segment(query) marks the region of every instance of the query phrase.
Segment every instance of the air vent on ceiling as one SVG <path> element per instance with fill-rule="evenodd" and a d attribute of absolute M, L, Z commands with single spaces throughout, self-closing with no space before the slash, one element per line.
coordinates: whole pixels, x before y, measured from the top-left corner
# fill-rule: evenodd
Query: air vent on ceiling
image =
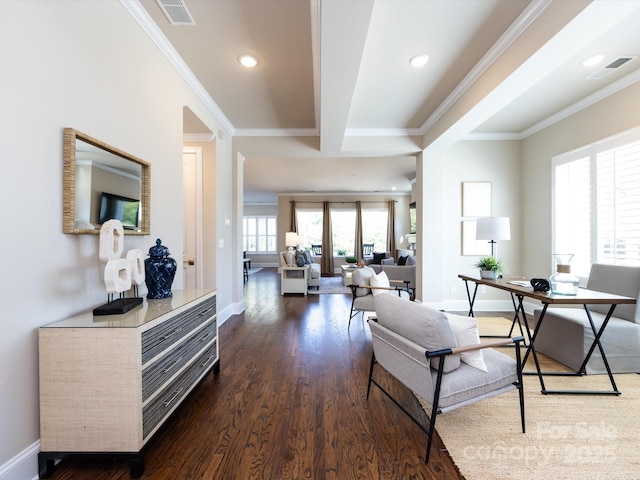
<path fill-rule="evenodd" d="M 174 25 L 195 25 L 195 22 L 183 0 L 156 0 L 167 17 L 170 23 Z"/>
<path fill-rule="evenodd" d="M 586 77 L 588 79 L 600 79 L 612 73 L 622 66 L 626 64 L 636 58 L 636 56 L 623 56 L 618 58 L 611 62 L 606 66 L 599 70 Z"/>

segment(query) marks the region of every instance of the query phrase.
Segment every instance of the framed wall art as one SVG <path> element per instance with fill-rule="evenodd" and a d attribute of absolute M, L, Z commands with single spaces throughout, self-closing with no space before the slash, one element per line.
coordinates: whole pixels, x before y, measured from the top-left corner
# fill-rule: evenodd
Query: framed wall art
<path fill-rule="evenodd" d="M 476 240 L 476 222 L 475 218 L 470 220 L 462 220 L 461 225 L 462 255 L 478 255 L 482 256 L 491 254 L 491 244 L 485 240 Z"/>
<path fill-rule="evenodd" d="M 462 182 L 462 217 L 486 217 L 491 216 L 492 204 L 492 186 L 491 182 Z"/>
<path fill-rule="evenodd" d="M 471 181 L 467 182 L 462 182 L 462 209 L 461 236 L 461 245 L 462 255 L 488 255 L 491 253 L 490 244 L 483 240 L 476 240 L 476 219 L 478 218 L 491 216 L 492 208 L 492 186 L 491 182 L 479 181 Z"/>

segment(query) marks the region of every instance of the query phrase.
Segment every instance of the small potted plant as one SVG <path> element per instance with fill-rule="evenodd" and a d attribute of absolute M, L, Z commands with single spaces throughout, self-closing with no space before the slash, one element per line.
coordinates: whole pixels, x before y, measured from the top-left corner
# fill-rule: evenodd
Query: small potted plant
<path fill-rule="evenodd" d="M 353 256 L 347 256 L 345 259 L 346 262 L 351 265 L 355 265 L 357 262 L 357 258 Z"/>
<path fill-rule="evenodd" d="M 504 270 L 501 260 L 497 259 L 492 256 L 483 256 L 473 265 L 480 270 L 480 274 L 481 278 L 486 279 L 496 279 L 503 274 Z"/>
<path fill-rule="evenodd" d="M 345 256 L 346 254 L 346 250 L 344 249 L 337 249 L 337 252 L 338 256 Z"/>

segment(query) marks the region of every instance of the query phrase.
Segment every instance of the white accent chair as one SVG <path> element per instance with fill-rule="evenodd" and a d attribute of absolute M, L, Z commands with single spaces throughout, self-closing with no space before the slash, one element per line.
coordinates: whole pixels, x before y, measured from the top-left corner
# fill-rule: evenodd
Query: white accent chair
<path fill-rule="evenodd" d="M 372 382 L 414 421 L 428 435 L 425 460 L 428 464 L 437 415 L 488 398 L 517 389 L 519 393 L 520 411 L 522 432 L 525 433 L 525 417 L 520 348 L 524 338 L 520 337 L 502 340 L 486 344 L 459 345 L 446 314 L 416 302 L 407 301 L 390 294 L 377 295 L 375 303 L 377 319 L 369 319 L 373 348 L 367 392 L 368 399 Z M 377 364 L 432 406 L 430 414 L 426 412 L 429 418 L 429 426 L 425 427 L 394 399 L 374 377 L 374 365 Z M 486 372 L 473 366 L 461 356 L 482 352 Z M 516 359 L 489 348 L 514 344 Z M 459 428 L 469 428 L 462 424 Z"/>
<path fill-rule="evenodd" d="M 378 285 L 372 285 L 372 278 L 378 276 L 372 267 L 367 267 L 358 268 L 351 273 L 351 285 L 349 285 L 352 295 L 352 301 L 348 326 L 350 329 L 351 320 L 360 313 L 364 321 L 364 312 L 375 312 L 375 298 L 379 293 L 388 292 L 396 292 L 398 296 L 402 296 L 409 299 L 409 293 L 397 287 L 391 287 L 389 283 Z"/>

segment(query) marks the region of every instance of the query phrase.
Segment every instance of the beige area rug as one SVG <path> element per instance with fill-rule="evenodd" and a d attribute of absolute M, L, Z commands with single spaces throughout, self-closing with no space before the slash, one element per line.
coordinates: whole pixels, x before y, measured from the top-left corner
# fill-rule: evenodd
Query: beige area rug
<path fill-rule="evenodd" d="M 538 376 L 524 376 L 526 434 L 521 433 L 518 394 L 514 391 L 439 415 L 436 424 L 436 429 L 455 463 L 467 480 L 538 479 L 551 480 L 640 479 L 640 456 L 638 449 L 640 442 L 640 374 L 619 374 L 614 377 L 621 396 L 573 395 L 541 395 Z M 611 386 L 606 375 L 592 375 L 579 377 L 544 377 L 545 385 L 548 389 L 588 389 L 609 390 Z M 480 334 L 497 334 L 504 328 L 503 333 L 507 334 L 511 323 L 505 320 L 479 318 Z M 562 368 L 556 362 L 540 355 L 543 371 Z M 513 349 L 499 349 L 513 355 Z M 431 409 L 421 401 L 427 413 Z M 532 370 L 527 364 L 525 370 Z"/>
<path fill-rule="evenodd" d="M 308 290 L 308 294 L 346 294 L 351 295 L 351 292 L 349 288 L 344 286 L 342 276 L 338 275 L 331 277 L 321 277 L 320 282 L 320 286 L 319 290 L 314 287 Z"/>

